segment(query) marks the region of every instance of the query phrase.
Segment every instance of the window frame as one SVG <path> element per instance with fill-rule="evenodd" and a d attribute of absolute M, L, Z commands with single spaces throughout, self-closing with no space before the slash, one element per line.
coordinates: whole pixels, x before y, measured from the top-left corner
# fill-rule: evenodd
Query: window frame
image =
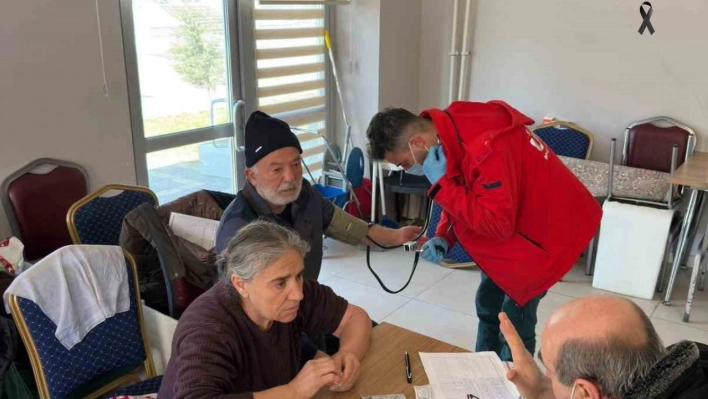
<path fill-rule="evenodd" d="M 223 0 L 224 8 L 225 38 L 229 111 L 231 122 L 222 124 L 177 132 L 146 138 L 143 116 L 133 10 L 133 0 L 120 0 L 120 14 L 128 91 L 128 98 L 133 144 L 133 150 L 137 184 L 149 187 L 147 156 L 150 153 L 212 140 L 232 138 L 235 191 L 239 190 L 245 180 L 245 163 L 243 154 L 236 144 L 243 143 L 243 137 L 236 137 L 237 133 L 243 134 L 246 117 L 258 109 L 258 80 L 250 77 L 256 77 L 256 52 L 254 6 L 254 0 Z M 331 64 L 326 50 L 324 56 L 325 102 L 324 106 L 325 118 L 325 135 L 331 144 L 336 137 L 337 117 L 336 119 L 337 103 Z M 324 29 L 334 31 L 335 7 L 324 5 Z M 233 105 L 239 100 L 245 101 L 243 114 L 238 117 L 234 113 Z M 308 112 L 297 111 L 288 115 L 295 116 L 306 115 Z"/>

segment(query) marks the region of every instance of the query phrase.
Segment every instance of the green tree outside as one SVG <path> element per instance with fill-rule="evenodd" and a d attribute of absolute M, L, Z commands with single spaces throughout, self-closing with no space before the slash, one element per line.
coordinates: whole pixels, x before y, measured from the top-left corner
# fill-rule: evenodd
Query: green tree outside
<path fill-rule="evenodd" d="M 175 42 L 169 52 L 175 71 L 188 83 L 207 90 L 210 99 L 212 99 L 212 92 L 219 85 L 223 85 L 225 81 L 225 65 L 223 45 L 220 37 L 209 32 L 209 28 L 215 26 L 210 21 L 218 20 L 219 16 L 207 9 L 190 6 L 171 6 L 173 16 L 179 20 L 181 24 L 176 33 Z"/>

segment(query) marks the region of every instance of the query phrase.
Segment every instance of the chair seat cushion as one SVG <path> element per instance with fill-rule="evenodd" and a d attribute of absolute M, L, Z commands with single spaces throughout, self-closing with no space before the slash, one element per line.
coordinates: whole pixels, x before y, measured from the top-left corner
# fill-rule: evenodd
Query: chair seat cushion
<path fill-rule="evenodd" d="M 613 196 L 660 202 L 667 201 L 670 187 L 669 174 L 651 170 L 629 167 L 621 165 L 615 165 L 613 192 Z M 607 197 L 607 182 L 609 170 L 609 164 L 601 162 L 567 157 L 559 157 L 562 161 L 578 178 L 595 197 Z"/>
<path fill-rule="evenodd" d="M 122 396 L 137 396 L 153 394 L 157 394 L 160 388 L 163 376 L 159 376 L 147 379 L 139 383 L 131 385 L 127 387 L 121 389 L 110 395 L 111 398 Z"/>

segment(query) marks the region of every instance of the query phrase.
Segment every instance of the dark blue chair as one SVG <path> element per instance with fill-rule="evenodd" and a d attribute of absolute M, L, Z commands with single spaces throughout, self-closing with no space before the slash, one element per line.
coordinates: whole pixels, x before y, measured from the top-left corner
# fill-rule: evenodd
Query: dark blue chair
<path fill-rule="evenodd" d="M 588 159 L 591 153 L 594 139 L 592 133 L 571 122 L 557 121 L 549 124 L 538 126 L 532 129 L 533 133 L 540 138 L 553 150 L 556 155 L 581 159 Z"/>
<path fill-rule="evenodd" d="M 149 189 L 144 187 L 118 184 L 113 184 L 105 186 L 83 198 L 72 205 L 67 215 L 67 225 L 74 244 L 105 245 L 119 245 L 119 239 L 123 218 L 131 211 L 147 201 L 155 207 L 159 204 L 156 195 Z M 119 191 L 120 193 L 114 196 L 102 196 L 111 191 Z"/>
<path fill-rule="evenodd" d="M 125 269 L 128 275 L 130 306 L 128 311 L 114 315 L 92 329 L 78 344 L 67 350 L 55 336 L 56 324 L 49 319 L 37 304 L 27 299 L 9 294 L 8 299 L 12 315 L 29 355 L 38 389 L 41 399 L 88 398 L 99 398 L 128 384 L 136 384 L 124 388 L 117 392 L 123 395 L 140 395 L 158 392 L 162 376 L 155 376 L 155 369 L 147 341 L 137 281 L 137 274 L 134 261 L 130 255 L 124 252 L 126 257 Z M 149 378 L 143 382 L 135 373 L 142 366 Z M 39 263 L 32 267 L 52 267 Z M 91 253 L 85 252 L 90 259 Z"/>

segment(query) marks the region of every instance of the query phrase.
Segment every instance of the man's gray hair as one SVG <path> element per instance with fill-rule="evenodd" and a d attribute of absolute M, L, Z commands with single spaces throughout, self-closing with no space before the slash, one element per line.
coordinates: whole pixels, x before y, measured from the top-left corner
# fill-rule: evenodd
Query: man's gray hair
<path fill-rule="evenodd" d="M 567 341 L 561 346 L 555 366 L 559 382 L 566 386 L 572 386 L 577 379 L 585 379 L 598 385 L 604 398 L 621 399 L 638 380 L 646 375 L 650 370 L 667 352 L 661 340 L 648 317 L 636 304 L 632 303 L 641 318 L 647 341 L 639 344 L 619 337 L 609 337 L 605 339 L 572 339 Z"/>
<path fill-rule="evenodd" d="M 309 244 L 305 241 L 294 231 L 264 219 L 259 219 L 240 229 L 230 241 L 227 247 L 220 256 L 221 272 L 220 281 L 232 287 L 231 279 L 234 274 L 247 282 L 252 281 L 255 276 L 264 270 L 290 250 L 294 250 L 304 257 L 310 249 Z"/>

